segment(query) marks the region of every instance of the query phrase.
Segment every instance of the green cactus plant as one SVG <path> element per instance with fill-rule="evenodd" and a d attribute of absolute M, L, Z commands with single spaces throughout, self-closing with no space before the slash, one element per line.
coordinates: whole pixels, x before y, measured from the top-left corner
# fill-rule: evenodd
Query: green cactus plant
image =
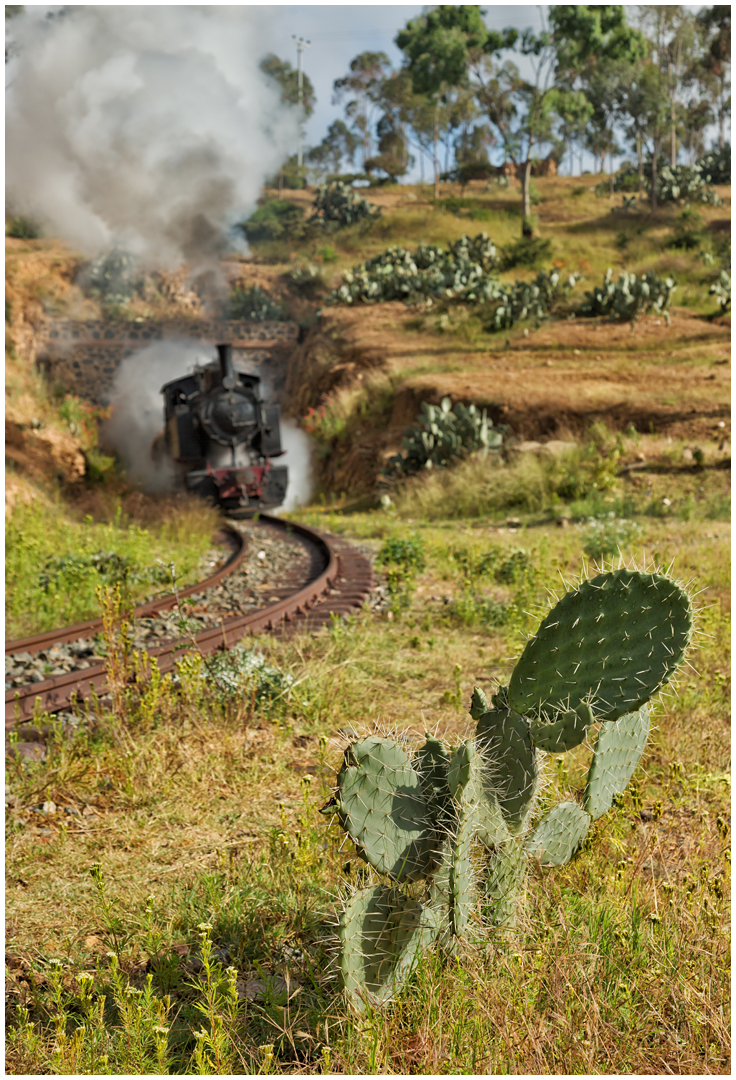
<path fill-rule="evenodd" d="M 358 1012 L 363 1013 L 367 1004 L 379 1005 L 393 997 L 408 977 L 419 958 L 437 936 L 438 924 L 435 912 L 395 889 L 380 884 L 358 890 L 347 903 L 340 926 L 339 934 L 341 944 L 340 967 L 343 984 L 350 1000 Z"/>
<path fill-rule="evenodd" d="M 621 569 L 599 574 L 562 596 L 528 641 L 506 687 L 500 687 L 489 701 L 482 689 L 474 688 L 469 712 L 477 722 L 474 736 L 453 749 L 432 735 L 411 755 L 393 739 L 373 735 L 348 746 L 333 799 L 323 810 L 336 814 L 362 857 L 391 883 L 360 891 L 348 902 L 341 924 L 343 983 L 353 1003 L 387 1001 L 412 971 L 421 950 L 436 942 L 453 954 L 476 922 L 474 912 L 483 911 L 488 924 L 499 929 L 514 925 L 530 862 L 549 868 L 565 865 L 580 849 L 591 827 L 626 787 L 644 751 L 649 731 L 649 702 L 673 676 L 689 645 L 693 622 L 691 602 L 686 592 L 665 575 Z M 601 724 L 581 805 L 569 800 L 551 808 L 532 829 L 544 753 L 564 753 L 584 742 L 595 724 Z"/>

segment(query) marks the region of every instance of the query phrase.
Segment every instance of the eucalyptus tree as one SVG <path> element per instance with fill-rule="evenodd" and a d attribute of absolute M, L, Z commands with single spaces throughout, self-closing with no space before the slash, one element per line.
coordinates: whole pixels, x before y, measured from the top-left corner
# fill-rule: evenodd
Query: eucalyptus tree
<path fill-rule="evenodd" d="M 320 144 L 308 151 L 307 159 L 318 173 L 339 173 L 342 161 L 346 160 L 352 165 L 359 143 L 358 138 L 347 126 L 343 120 L 337 118 L 328 128 L 327 134 L 323 138 Z"/>
<path fill-rule="evenodd" d="M 348 74 L 333 82 L 333 104 L 345 102 L 345 111 L 359 140 L 363 165 L 372 155 L 373 144 L 372 139 L 373 128 L 377 115 L 382 84 L 391 74 L 392 70 L 390 60 L 384 52 L 365 51 L 351 61 Z"/>
<path fill-rule="evenodd" d="M 261 61 L 260 68 L 267 76 L 278 84 L 282 103 L 297 107 L 299 103 L 298 73 L 289 62 L 282 60 L 271 52 Z M 307 74 L 303 72 L 303 89 L 302 106 L 305 120 L 309 118 L 313 113 L 316 101 L 316 94 L 312 83 Z"/>
<path fill-rule="evenodd" d="M 513 29 L 501 34 L 488 30 L 483 21 L 480 7 L 473 5 L 440 5 L 408 23 L 394 40 L 405 56 L 404 67 L 411 79 L 413 92 L 426 98 L 431 104 L 433 115 L 433 136 L 432 140 L 435 190 L 435 198 L 439 197 L 440 170 L 438 148 L 440 133 L 440 114 L 442 106 L 449 106 L 459 93 L 468 86 L 470 56 L 475 54 L 486 57 L 514 44 L 518 33 Z"/>
<path fill-rule="evenodd" d="M 731 5 L 717 5 L 700 10 L 696 17 L 703 41 L 703 50 L 699 60 L 701 82 L 711 90 L 711 98 L 716 110 L 719 134 L 719 145 L 722 149 L 725 144 L 724 126 L 726 116 L 730 116 L 730 83 L 729 79 L 731 56 Z"/>
<path fill-rule="evenodd" d="M 689 87 L 692 83 L 692 61 L 696 51 L 697 35 L 697 23 L 693 14 L 683 5 L 644 5 L 639 8 L 642 26 L 648 31 L 653 50 L 653 59 L 658 65 L 667 90 L 669 108 L 670 163 L 673 169 L 677 162 L 677 128 Z"/>

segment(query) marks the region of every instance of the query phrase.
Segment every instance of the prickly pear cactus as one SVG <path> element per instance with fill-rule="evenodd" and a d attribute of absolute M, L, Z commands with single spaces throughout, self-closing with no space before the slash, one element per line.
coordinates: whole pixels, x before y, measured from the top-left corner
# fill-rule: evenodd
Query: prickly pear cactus
<path fill-rule="evenodd" d="M 485 913 L 490 925 L 498 927 L 510 927 L 515 923 L 527 868 L 527 860 L 523 838 L 516 836 L 493 851 L 488 865 L 484 891 Z"/>
<path fill-rule="evenodd" d="M 679 666 L 689 643 L 692 627 L 692 608 L 688 595 L 667 577 L 624 569 L 598 575 L 564 596 L 549 613 L 526 646 L 512 674 L 508 691 L 509 706 L 518 713 L 553 720 L 560 711 L 575 710 L 582 704 L 589 705 L 597 719 L 612 720 L 638 709 L 661 689 Z"/>
<path fill-rule="evenodd" d="M 528 721 L 510 708 L 497 707 L 487 712 L 480 718 L 476 731 L 476 740 L 491 773 L 499 806 L 505 822 L 511 832 L 518 831 L 521 827 L 536 790 L 538 775 L 537 759 Z"/>
<path fill-rule="evenodd" d="M 575 802 L 561 802 L 536 826 L 526 844 L 526 851 L 528 855 L 539 858 L 542 866 L 559 866 L 568 862 L 579 848 L 585 838 L 591 823 L 591 816 Z"/>
<path fill-rule="evenodd" d="M 355 1008 L 387 1001 L 407 979 L 422 951 L 438 940 L 446 951 L 455 954 L 482 909 L 491 927 L 513 926 L 529 866 L 560 867 L 570 861 L 582 847 L 592 824 L 612 806 L 615 796 L 624 791 L 644 751 L 649 731 L 649 700 L 668 682 L 682 660 L 692 633 L 692 609 L 688 595 L 666 576 L 619 569 L 587 580 L 560 599 L 527 643 L 506 687 L 499 688 L 490 701 L 478 686 L 473 692 L 470 711 L 477 724 L 474 737 L 452 749 L 430 734 L 411 756 L 396 740 L 373 735 L 348 746 L 333 798 L 324 810 L 334 810 L 360 855 L 390 882 L 357 891 L 347 905 L 340 926 L 342 981 Z M 595 726 L 600 724 L 582 804 L 562 801 L 531 828 L 544 755 L 566 753 L 585 742 Z"/>
<path fill-rule="evenodd" d="M 635 713 L 623 716 L 615 722 L 602 725 L 596 745 L 583 798 L 583 805 L 592 820 L 596 820 L 609 810 L 616 795 L 624 791 L 639 762 L 646 744 L 650 728 L 649 707 L 645 705 Z"/>
<path fill-rule="evenodd" d="M 438 925 L 435 913 L 396 889 L 381 885 L 358 890 L 348 901 L 340 924 L 339 935 L 341 944 L 340 969 L 343 986 L 357 1012 L 364 1013 L 366 1004 L 379 1005 L 392 998 L 411 973 L 412 969 L 437 935 Z"/>
<path fill-rule="evenodd" d="M 395 880 L 414 880 L 427 874 L 432 860 L 432 822 L 419 774 L 413 768 L 407 753 L 393 740 L 370 736 L 348 747 L 337 781 L 337 810 L 342 826 L 354 842 L 360 854 L 379 872 Z"/>

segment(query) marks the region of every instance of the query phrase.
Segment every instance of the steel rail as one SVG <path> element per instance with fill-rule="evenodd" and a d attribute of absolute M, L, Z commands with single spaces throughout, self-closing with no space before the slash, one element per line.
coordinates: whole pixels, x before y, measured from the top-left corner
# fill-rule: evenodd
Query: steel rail
<path fill-rule="evenodd" d="M 204 656 L 222 647 L 231 647 L 245 635 L 264 631 L 287 634 L 301 630 L 313 632 L 335 615 L 345 615 L 361 606 L 373 585 L 372 568 L 365 556 L 338 538 L 297 523 L 262 515 L 260 520 L 270 527 L 301 537 L 318 557 L 318 572 L 305 584 L 275 602 L 241 616 L 232 617 L 197 634 L 193 641 Z M 58 711 L 93 694 L 104 695 L 107 685 L 105 664 L 101 664 L 8 690 L 5 696 L 5 727 L 9 730 L 32 719 L 36 708 L 46 712 Z M 91 620 L 49 633 L 6 643 L 6 653 L 39 651 L 49 644 L 67 641 L 96 632 L 101 628 L 101 620 Z M 178 654 L 192 646 L 192 641 L 180 638 L 146 651 L 150 657 L 156 657 L 161 673 L 173 670 Z M 226 565 L 210 578 L 179 593 L 180 599 L 218 583 L 239 566 L 245 553 L 242 534 L 237 533 L 241 544 Z M 136 608 L 134 614 L 139 616 L 169 609 L 178 603 L 173 593 Z"/>

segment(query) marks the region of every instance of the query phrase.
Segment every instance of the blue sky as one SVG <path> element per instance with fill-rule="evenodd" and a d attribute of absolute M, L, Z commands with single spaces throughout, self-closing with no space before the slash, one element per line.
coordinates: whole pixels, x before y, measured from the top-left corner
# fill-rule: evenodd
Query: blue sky
<path fill-rule="evenodd" d="M 368 5 L 337 4 L 333 5 L 274 5 L 269 8 L 272 17 L 268 48 L 296 67 L 296 47 L 291 35 L 309 39 L 311 44 L 304 54 L 304 68 L 315 88 L 317 99 L 315 111 L 306 126 L 306 146 L 319 144 L 333 119 L 345 117 L 341 105 L 332 105 L 332 87 L 334 80 L 346 74 L 351 60 L 362 51 L 384 51 L 396 67 L 400 66 L 402 55 L 392 41 L 409 19 L 414 18 L 433 5 L 408 5 L 387 3 Z M 507 27 L 541 29 L 543 5 L 484 5 L 486 25 L 498 29 Z M 531 66 L 526 58 L 510 53 L 523 76 L 531 77 Z M 593 169 L 593 157 L 585 152 L 583 160 L 583 169 Z M 418 181 L 420 171 L 418 162 L 406 179 Z M 631 153 L 613 159 L 615 168 Z M 706 133 L 712 143 L 715 138 L 715 127 Z M 694 12 L 703 5 L 685 5 Z M 575 172 L 579 171 L 580 165 L 576 152 Z M 565 160 L 562 170 L 567 171 L 569 163 Z M 432 169 L 427 162 L 425 177 Z"/>
<path fill-rule="evenodd" d="M 304 54 L 304 69 L 313 83 L 317 98 L 316 110 L 306 125 L 306 145 L 319 144 L 332 120 L 344 116 L 341 105 L 331 105 L 333 81 L 348 73 L 350 61 L 363 51 L 384 51 L 396 67 L 400 66 L 402 55 L 392 41 L 408 20 L 422 14 L 426 7 L 422 5 L 375 4 L 369 5 L 280 5 L 270 8 L 274 21 L 271 31 L 269 47 L 282 59 L 287 59 L 295 68 L 297 61 L 296 47 L 292 34 L 310 40 L 311 44 Z M 541 27 L 540 7 L 528 5 L 485 5 L 487 25 L 500 29 L 511 25 L 520 29 Z M 515 57 L 517 63 L 523 71 L 525 58 Z M 418 164 L 413 171 L 418 179 L 419 169 Z"/>

